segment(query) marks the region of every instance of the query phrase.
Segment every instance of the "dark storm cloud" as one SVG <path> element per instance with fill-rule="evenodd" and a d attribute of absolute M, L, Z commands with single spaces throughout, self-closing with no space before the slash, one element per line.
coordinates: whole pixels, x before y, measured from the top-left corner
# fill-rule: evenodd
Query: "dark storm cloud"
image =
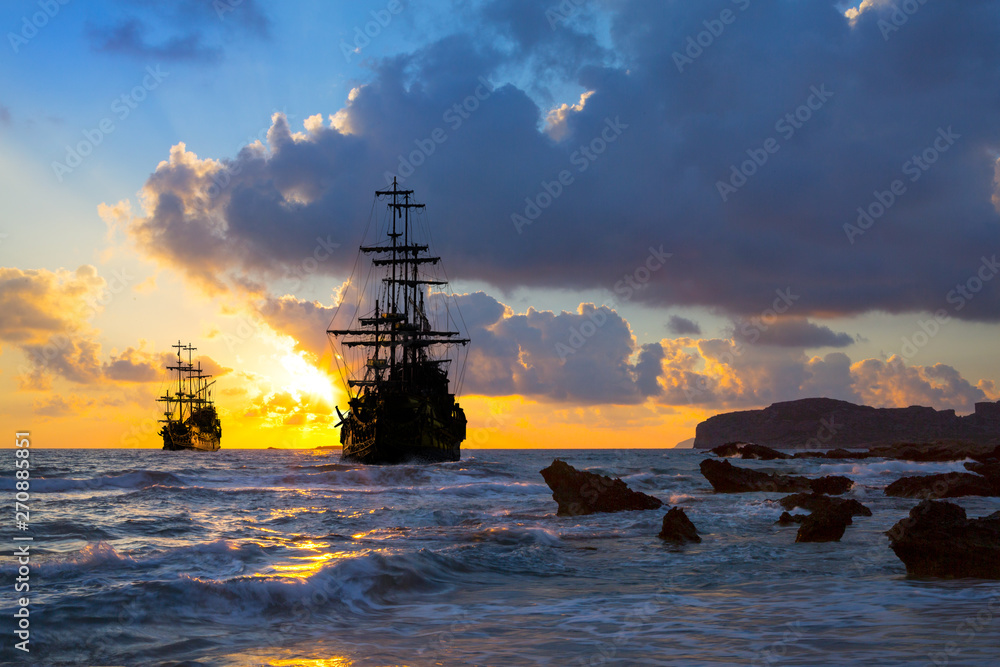
<path fill-rule="evenodd" d="M 733 328 L 735 340 L 755 345 L 762 345 L 797 348 L 844 347 L 851 345 L 856 341 L 850 334 L 843 332 L 835 332 L 828 327 L 815 324 L 803 318 L 789 318 L 767 323 L 758 318 L 736 322 Z"/>
<path fill-rule="evenodd" d="M 668 319 L 667 328 L 670 333 L 680 336 L 689 335 L 700 335 L 702 332 L 700 325 L 696 322 L 680 316 L 673 315 Z"/>
<path fill-rule="evenodd" d="M 879 25 L 892 10 L 879 4 L 850 21 L 829 2 L 700 3 L 621 0 L 595 25 L 610 26 L 614 57 L 604 55 L 594 39 L 564 24 L 553 29 L 541 9 L 529 3 L 485 3 L 478 26 L 375 65 L 371 82 L 356 90 L 332 127 L 315 125 L 298 135 L 278 115 L 264 148 L 249 147 L 225 163 L 194 162 L 190 153 L 158 168 L 145 187 L 152 209 L 131 231 L 145 251 L 220 290 L 235 281 L 281 274 L 313 253 L 320 239 L 332 238 L 348 248 L 367 216 L 370 192 L 395 173 L 430 206 L 437 245 L 454 277 L 483 280 L 505 289 L 520 286 L 610 290 L 650 244 L 663 244 L 674 256 L 633 298 L 653 306 L 705 306 L 738 317 L 761 313 L 788 284 L 803 296 L 794 313 L 800 317 L 949 309 L 949 315 L 972 320 L 1000 321 L 1000 290 L 978 274 L 1000 250 L 1000 218 L 994 205 L 996 157 L 1000 152 L 1000 69 L 1000 31 L 994 2 L 926 3 L 886 40 Z M 484 87 L 504 80 L 513 71 L 552 73 L 589 92 L 585 99 L 555 111 L 513 84 Z M 689 63 L 675 57 L 727 7 L 736 18 Z M 346 251 L 320 264 L 320 273 L 340 273 L 354 258 Z M 833 345 L 847 344 L 842 334 L 804 329 Z M 948 296 L 962 286 L 971 293 L 958 310 Z M 203 240 L 198 258 L 188 252 L 197 238 Z M 743 184 L 732 169 L 753 172 Z"/>

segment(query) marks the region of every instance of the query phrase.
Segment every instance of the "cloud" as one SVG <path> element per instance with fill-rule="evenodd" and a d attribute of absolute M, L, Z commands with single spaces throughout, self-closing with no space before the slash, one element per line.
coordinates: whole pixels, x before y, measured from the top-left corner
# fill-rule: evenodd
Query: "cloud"
<path fill-rule="evenodd" d="M 223 160 L 198 160 L 178 144 L 142 190 L 149 207 L 128 229 L 143 250 L 217 290 L 232 288 L 242 275 L 251 288 L 312 256 L 318 240 L 330 237 L 348 249 L 368 217 L 370 192 L 384 185 L 386 173 L 408 174 L 411 161 L 420 163 L 405 180 L 431 208 L 437 245 L 453 276 L 510 288 L 613 289 L 618 275 L 635 267 L 649 244 L 668 246 L 674 257 L 633 298 L 651 307 L 702 306 L 742 318 L 760 313 L 787 284 L 804 297 L 795 310 L 800 317 L 831 317 L 878 311 L 897 313 L 946 309 L 948 292 L 969 280 L 1000 244 L 1000 219 L 992 202 L 999 131 L 981 94 L 1000 87 L 1000 72 L 976 64 L 1000 59 L 1000 32 L 988 3 L 926 4 L 887 42 L 877 27 L 878 11 L 864 11 L 853 22 L 824 3 L 769 3 L 738 13 L 736 22 L 682 73 L 672 57 L 710 16 L 700 4 L 627 1 L 605 5 L 600 20 L 569 25 L 579 44 L 571 47 L 565 27 L 554 29 L 527 4 L 483 3 L 461 32 L 373 64 L 371 79 L 354 90 L 332 125 L 293 131 L 281 114 L 275 117 L 265 145 L 256 143 Z M 843 229 L 897 178 L 907 190 L 853 245 Z M 772 136 L 781 148 L 725 203 L 716 186 Z M 514 72 L 533 72 L 564 51 L 567 61 L 546 91 L 573 89 L 572 97 L 550 105 Z M 984 289 L 953 316 L 969 320 L 1000 321 L 1000 289 Z M 960 137 L 914 182 L 912 160 L 949 128 Z M 822 86 L 833 95 L 790 135 L 776 124 L 805 103 Z M 497 86 L 465 116 L 447 113 L 480 90 L 482 76 Z M 354 256 L 347 249 L 320 264 L 319 274 L 343 275 Z M 547 204 L 518 234 L 510 216 L 530 211 L 533 201 Z M 549 203 L 545 183 L 554 191 L 561 170 L 574 178 Z M 559 141 L 544 131 L 545 121 L 554 110 Z M 601 137 L 610 124 L 622 130 L 611 144 Z M 421 150 L 436 128 L 447 140 Z M 914 96 L 949 104 L 913 104 Z M 837 333 L 829 343 L 846 344 Z"/>
<path fill-rule="evenodd" d="M 33 366 L 28 373 L 33 382 L 39 382 L 38 374 L 55 374 L 78 384 L 91 384 L 101 381 L 103 377 L 100 358 L 101 345 L 88 338 L 71 338 L 63 336 L 57 336 L 44 345 L 25 345 L 21 346 Z M 47 386 L 44 380 L 39 386 Z"/>
<path fill-rule="evenodd" d="M 297 347 L 311 353 L 317 358 L 321 357 L 330 349 L 326 332 L 337 308 L 327 307 L 316 301 L 301 300 L 289 295 L 281 297 L 269 297 L 258 304 L 258 314 L 272 329 L 281 334 L 290 336 L 296 341 Z"/>
<path fill-rule="evenodd" d="M 908 367 L 899 356 L 893 356 L 887 361 L 872 359 L 865 360 L 852 366 L 852 375 L 855 388 L 862 400 L 869 404 L 879 406 L 902 407 L 910 405 L 926 405 L 953 408 L 960 412 L 972 412 L 975 402 L 988 400 L 982 388 L 970 384 L 952 367 L 942 364 L 925 367 Z"/>
<path fill-rule="evenodd" d="M 804 318 L 786 317 L 774 320 L 770 322 L 758 317 L 734 323 L 733 328 L 736 339 L 750 344 L 800 348 L 833 347 L 847 347 L 855 342 L 851 335 L 843 332 L 834 332 L 828 327 L 815 324 Z"/>
<path fill-rule="evenodd" d="M 94 400 L 86 400 L 74 395 L 66 397 L 59 395 L 54 395 L 48 398 L 36 401 L 33 406 L 33 412 L 38 415 L 50 417 L 62 417 L 72 415 L 78 415 L 86 408 L 94 404 Z"/>
<path fill-rule="evenodd" d="M 149 382 L 162 379 L 165 366 L 176 358 L 166 352 L 153 359 L 136 348 L 129 347 L 119 355 L 112 354 L 111 359 L 103 364 L 104 376 L 111 380 L 121 382 Z"/>
<path fill-rule="evenodd" d="M 975 402 L 990 399 L 995 393 L 995 384 L 987 379 L 973 385 L 951 366 L 940 364 L 929 366 L 908 366 L 902 358 L 894 356 L 887 361 L 867 359 L 852 363 L 848 356 L 840 352 L 810 357 L 790 349 L 773 346 L 754 346 L 730 339 L 678 339 L 661 341 L 664 353 L 661 402 L 673 406 L 691 405 L 716 410 L 746 409 L 806 397 L 827 397 L 880 407 L 905 407 L 911 405 L 928 405 L 936 408 L 972 412 Z"/>
<path fill-rule="evenodd" d="M 91 29 L 90 34 L 96 51 L 121 54 L 141 59 L 147 59 L 173 61 L 216 61 L 222 56 L 221 49 L 205 46 L 202 35 L 196 31 L 170 38 L 160 44 L 153 44 L 148 41 L 150 29 L 137 19 L 128 19 L 110 28 Z"/>
<path fill-rule="evenodd" d="M 62 269 L 55 271 L 42 269 L 34 270 L 0 267 L 0 312 L 4 313 L 0 321 L 0 341 L 22 345 L 30 344 L 43 345 L 55 334 L 67 335 L 79 331 L 94 312 L 96 303 L 106 287 L 106 283 L 93 266 L 85 265 L 73 272 Z"/>
<path fill-rule="evenodd" d="M 680 336 L 689 335 L 699 335 L 702 333 L 699 323 L 680 316 L 672 315 L 669 319 L 667 325 L 668 330 L 673 334 Z"/>
<path fill-rule="evenodd" d="M 27 391 L 51 390 L 52 377 L 59 377 L 74 383 L 88 385 L 115 382 L 138 383 L 159 381 L 164 376 L 164 368 L 174 355 L 167 353 L 148 353 L 140 347 L 129 347 L 104 359 L 97 331 L 92 328 L 91 320 L 99 311 L 106 297 L 107 283 L 92 265 L 84 265 L 73 271 L 25 270 L 0 266 L 0 308 L 5 314 L 0 320 L 0 340 L 19 349 L 27 361 L 18 368 L 20 387 Z M 208 357 L 200 357 L 207 371 L 216 376 L 230 371 Z"/>
<path fill-rule="evenodd" d="M 131 3 L 131 7 L 119 7 L 121 18 L 111 25 L 102 23 L 103 16 L 94 20 L 87 32 L 93 50 L 144 60 L 183 62 L 216 62 L 224 56 L 223 45 L 238 33 L 266 39 L 270 36 L 271 22 L 254 0 L 203 2 L 196 0 L 181 0 L 176 2 L 152 6 L 145 3 Z"/>
<path fill-rule="evenodd" d="M 274 427 L 315 425 L 328 428 L 334 423 L 335 415 L 330 415 L 330 407 L 318 403 L 306 394 L 300 395 L 286 391 L 277 391 L 260 396 L 252 401 L 243 414 L 244 418 L 258 419 L 266 426 Z"/>
<path fill-rule="evenodd" d="M 9 108 L 3 105 L 0 105 L 0 125 L 9 126 L 11 123 L 11 114 Z"/>
<path fill-rule="evenodd" d="M 607 307 L 583 303 L 575 313 L 540 311 L 530 308 L 523 314 L 516 314 L 508 307 L 481 291 L 455 298 L 474 344 L 470 350 L 465 375 L 465 389 L 467 393 L 498 396 L 517 394 L 539 400 L 596 404 L 600 403 L 622 405 L 643 403 L 647 393 L 656 392 L 655 383 L 660 371 L 655 347 L 638 350 L 630 328 L 617 312 Z M 638 362 L 633 364 L 632 357 L 638 353 Z"/>

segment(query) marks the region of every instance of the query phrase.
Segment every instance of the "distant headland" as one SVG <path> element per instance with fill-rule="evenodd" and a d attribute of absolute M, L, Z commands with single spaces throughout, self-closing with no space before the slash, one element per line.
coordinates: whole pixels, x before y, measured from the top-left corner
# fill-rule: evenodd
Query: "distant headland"
<path fill-rule="evenodd" d="M 751 442 L 777 448 L 820 449 L 838 447 L 867 447 L 899 442 L 926 443 L 948 440 L 987 445 L 1000 445 L 1000 401 L 977 403 L 973 414 L 959 417 L 954 410 L 936 410 L 930 407 L 876 408 L 828 398 L 809 398 L 793 401 L 776 403 L 764 409 L 725 413 L 711 417 L 697 426 L 694 448 L 709 449 L 733 441 Z"/>

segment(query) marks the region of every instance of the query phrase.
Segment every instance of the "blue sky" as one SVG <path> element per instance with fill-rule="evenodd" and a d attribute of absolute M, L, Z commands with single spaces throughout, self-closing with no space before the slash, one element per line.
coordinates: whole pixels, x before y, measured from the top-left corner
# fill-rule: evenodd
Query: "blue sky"
<path fill-rule="evenodd" d="M 645 2 L 637 0 L 337 2 L 189 1 L 175 2 L 6 2 L 0 10 L 0 148 L 0 258 L 9 324 L 0 331 L 0 389 L 11 394 L 8 415 L 30 417 L 61 439 L 86 417 L 89 445 L 102 443 L 101 407 L 116 408 L 113 444 L 138 427 L 144 446 L 154 442 L 143 422 L 157 388 L 160 355 L 176 338 L 197 341 L 232 390 L 225 410 L 262 444 L 321 442 L 337 395 L 321 388 L 332 380 L 322 331 L 349 270 L 373 192 L 415 152 L 422 163 L 406 181 L 427 204 L 437 243 L 467 309 L 474 340 L 469 401 L 474 422 L 516 412 L 532 423 L 493 433 L 491 443 L 541 445 L 589 415 L 594 443 L 611 444 L 619 427 L 630 444 L 675 444 L 711 413 L 815 395 L 886 405 L 926 404 L 968 412 L 976 401 L 999 399 L 1000 358 L 994 353 L 1000 302 L 992 257 L 1000 250 L 997 108 L 998 7 L 996 2 L 930 3 L 900 14 L 888 2 Z M 303 280 L 288 278 L 326 234 L 342 248 Z M 562 347 L 594 316 L 610 321 L 568 355 Z M 232 337 L 249 320 L 254 335 Z"/>

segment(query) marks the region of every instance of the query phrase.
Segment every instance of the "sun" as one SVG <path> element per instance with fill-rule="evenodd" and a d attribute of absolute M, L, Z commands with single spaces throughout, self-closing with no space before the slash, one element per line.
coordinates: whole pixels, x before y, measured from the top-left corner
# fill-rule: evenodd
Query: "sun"
<path fill-rule="evenodd" d="M 281 365 L 289 377 L 289 381 L 283 388 L 294 396 L 297 400 L 301 400 L 304 395 L 320 401 L 330 406 L 334 405 L 334 396 L 333 383 L 330 377 L 308 362 L 304 357 L 304 352 L 290 351 L 280 358 Z"/>

